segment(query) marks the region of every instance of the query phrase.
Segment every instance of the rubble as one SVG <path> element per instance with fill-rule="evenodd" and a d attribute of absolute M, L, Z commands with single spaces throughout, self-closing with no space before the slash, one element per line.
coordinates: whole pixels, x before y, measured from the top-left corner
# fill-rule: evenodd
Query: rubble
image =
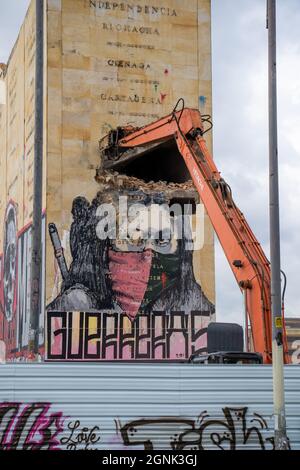
<path fill-rule="evenodd" d="M 161 192 L 165 192 L 170 193 L 176 191 L 182 191 L 197 192 L 191 179 L 183 183 L 178 183 L 162 181 L 152 181 L 146 182 L 141 179 L 123 174 L 110 170 L 103 170 L 98 172 L 95 178 L 100 187 L 99 191 L 105 191 L 109 189 L 122 191 L 123 190 L 131 190 L 142 191 L 146 193 Z"/>

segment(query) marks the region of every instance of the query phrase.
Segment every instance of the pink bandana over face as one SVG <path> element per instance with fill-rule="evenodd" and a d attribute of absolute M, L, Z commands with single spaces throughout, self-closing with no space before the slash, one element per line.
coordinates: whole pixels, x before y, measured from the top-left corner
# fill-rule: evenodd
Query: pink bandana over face
<path fill-rule="evenodd" d="M 112 288 L 117 302 L 123 310 L 132 321 L 136 318 L 138 312 L 146 291 L 149 279 L 152 261 L 152 250 L 146 250 L 142 252 L 120 252 L 109 250 L 109 267 L 112 283 Z"/>

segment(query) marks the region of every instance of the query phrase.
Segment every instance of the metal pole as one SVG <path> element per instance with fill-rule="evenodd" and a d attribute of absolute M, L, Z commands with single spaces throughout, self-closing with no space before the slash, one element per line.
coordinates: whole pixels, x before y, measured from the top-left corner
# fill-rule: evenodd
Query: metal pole
<path fill-rule="evenodd" d="M 43 105 L 44 51 L 44 0 L 36 0 L 36 52 L 35 91 L 35 128 L 34 151 L 34 175 L 33 198 L 32 244 L 31 269 L 31 304 L 29 334 L 29 350 L 32 355 L 37 356 L 39 348 L 39 318 L 41 306 L 41 287 L 42 265 L 42 208 L 43 186 Z"/>
<path fill-rule="evenodd" d="M 280 450 L 285 450 L 289 448 L 286 432 L 285 407 L 284 384 L 283 347 L 282 322 L 281 301 L 281 278 L 280 255 L 280 232 L 279 209 L 278 159 L 277 134 L 277 93 L 276 60 L 276 0 L 267 0 L 268 53 L 269 63 L 269 187 L 270 209 L 270 250 L 271 272 L 271 294 L 272 316 L 272 352 L 273 374 L 273 389 L 275 432 L 275 449 Z"/>

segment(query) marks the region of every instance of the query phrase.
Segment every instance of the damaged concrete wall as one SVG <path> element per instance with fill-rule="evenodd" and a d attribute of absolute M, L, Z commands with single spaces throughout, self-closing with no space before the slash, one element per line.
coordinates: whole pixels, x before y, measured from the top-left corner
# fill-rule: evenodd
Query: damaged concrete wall
<path fill-rule="evenodd" d="M 200 109 L 203 114 L 211 114 L 211 65 L 210 0 L 166 0 L 162 2 L 145 0 L 120 2 L 81 0 L 48 0 L 48 112 L 47 221 L 52 235 L 47 240 L 47 354 L 48 360 L 168 359 L 173 360 L 187 358 L 193 351 L 206 349 L 206 325 L 214 318 L 214 270 L 213 235 L 210 223 L 205 215 L 205 243 L 201 250 L 185 250 L 185 240 L 169 241 L 164 252 L 159 251 L 163 240 L 151 242 L 126 240 L 121 247 L 119 239 L 101 240 L 95 235 L 101 218 L 96 210 L 108 200 L 118 210 L 119 196 L 128 197 L 130 204 L 138 200 L 147 209 L 154 205 L 169 204 L 181 190 L 181 196 L 191 190 L 196 201 L 195 188 L 155 182 L 154 186 L 140 179 L 135 181 L 120 174 L 122 184 L 117 184 L 112 174 L 109 188 L 94 179 L 99 164 L 98 141 L 114 127 L 124 125 L 141 126 L 171 112 L 178 98 L 184 98 L 186 106 Z M 168 189 L 174 196 L 165 197 Z"/>

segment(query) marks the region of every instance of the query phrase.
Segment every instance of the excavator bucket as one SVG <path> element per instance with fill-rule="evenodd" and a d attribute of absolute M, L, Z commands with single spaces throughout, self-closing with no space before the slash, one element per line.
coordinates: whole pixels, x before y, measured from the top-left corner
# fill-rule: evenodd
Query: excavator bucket
<path fill-rule="evenodd" d="M 101 171 L 106 170 L 114 171 L 141 179 L 145 182 L 154 181 L 161 181 L 172 182 L 180 184 L 189 181 L 191 178 L 184 161 L 178 150 L 174 136 L 162 139 L 158 141 L 145 143 L 144 145 L 124 148 L 118 145 L 119 135 L 123 132 L 123 128 L 119 128 L 117 137 L 117 131 L 111 131 L 110 134 L 100 141 L 100 157 L 101 165 L 96 174 L 101 174 Z"/>

